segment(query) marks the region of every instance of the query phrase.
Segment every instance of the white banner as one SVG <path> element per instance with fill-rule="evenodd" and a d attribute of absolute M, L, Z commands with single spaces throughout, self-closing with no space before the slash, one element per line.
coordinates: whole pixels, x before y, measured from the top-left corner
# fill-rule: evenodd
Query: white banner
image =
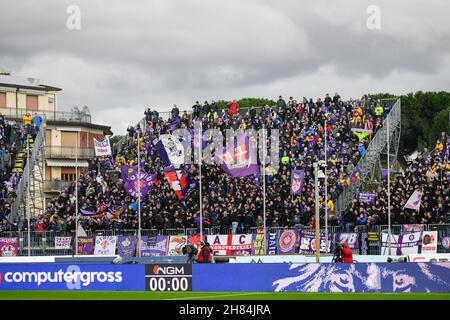
<path fill-rule="evenodd" d="M 70 237 L 55 237 L 55 249 L 70 249 L 71 247 L 71 241 L 72 237 L 68 236 Z"/>
<path fill-rule="evenodd" d="M 114 255 L 115 253 L 116 246 L 117 240 L 117 236 L 97 236 L 96 239 L 95 244 L 94 255 Z"/>
<path fill-rule="evenodd" d="M 425 231 L 423 232 L 422 241 L 422 246 L 421 253 L 424 254 L 429 254 L 427 253 L 433 254 L 437 253 L 437 248 L 438 232 L 436 231 Z"/>
<path fill-rule="evenodd" d="M 229 234 L 227 235 L 207 235 L 207 241 L 210 245 L 213 251 L 214 255 L 218 255 L 222 256 L 229 255 L 247 255 L 251 254 L 253 242 L 253 234 Z"/>
<path fill-rule="evenodd" d="M 185 159 L 184 158 L 184 148 L 182 144 L 179 139 L 175 136 L 168 134 L 164 134 L 160 136 L 160 140 L 162 143 L 169 159 L 171 163 L 175 168 L 179 168 L 181 164 L 183 164 Z"/>
<path fill-rule="evenodd" d="M 95 152 L 96 156 L 107 156 L 112 155 L 111 149 L 110 142 L 108 137 L 105 137 L 105 139 L 101 141 L 99 141 L 94 138 L 93 137 Z"/>
<path fill-rule="evenodd" d="M 171 236 L 169 237 L 168 254 L 170 256 L 183 256 L 182 249 L 187 243 L 187 236 Z"/>
<path fill-rule="evenodd" d="M 409 257 L 409 261 L 412 262 L 450 262 L 450 254 L 410 254 Z"/>
<path fill-rule="evenodd" d="M 422 232 L 413 232 L 408 234 L 398 235 L 391 235 L 390 244 L 391 242 L 391 255 L 395 255 L 398 256 L 411 254 L 418 253 L 419 243 L 420 245 L 422 241 L 421 236 Z M 383 232 L 382 235 L 382 255 L 389 255 L 388 234 Z"/>

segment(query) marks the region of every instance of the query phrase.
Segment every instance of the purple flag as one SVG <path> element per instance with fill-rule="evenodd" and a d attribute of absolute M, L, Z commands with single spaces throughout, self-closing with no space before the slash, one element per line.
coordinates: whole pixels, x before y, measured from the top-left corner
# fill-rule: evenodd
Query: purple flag
<path fill-rule="evenodd" d="M 251 144 L 249 137 L 244 134 L 240 134 L 237 138 L 234 148 L 227 146 L 225 153 L 222 158 L 225 163 L 221 165 L 221 169 L 226 173 L 234 177 L 241 177 L 251 175 L 257 173 L 259 168 L 256 159 L 256 154 Z M 231 152 L 235 153 L 232 156 Z"/>
<path fill-rule="evenodd" d="M 141 239 L 142 243 L 141 244 L 141 256 L 167 256 L 168 242 L 169 237 L 167 236 L 157 236 L 156 239 L 156 243 L 153 247 L 149 242 L 149 237 L 147 236 L 142 236 Z"/>
<path fill-rule="evenodd" d="M 136 242 L 137 244 L 136 236 L 120 236 L 119 235 L 117 245 L 118 243 L 118 254 L 123 257 L 134 257 L 136 252 Z"/>
<path fill-rule="evenodd" d="M 381 172 L 381 177 L 383 178 L 387 178 L 388 174 L 388 169 L 383 169 L 382 167 Z"/>
<path fill-rule="evenodd" d="M 136 198 L 138 197 L 138 190 L 140 185 L 141 200 L 145 198 L 151 189 L 153 183 L 156 178 L 157 174 L 151 174 L 143 172 L 140 172 L 140 177 L 138 177 L 137 167 L 133 167 L 132 171 L 129 174 L 125 181 L 124 186 L 128 194 Z"/>
<path fill-rule="evenodd" d="M 77 254 L 80 255 L 90 255 L 94 254 L 95 238 L 93 237 L 78 237 L 78 243 Z M 73 247 L 75 247 L 75 241 L 73 241 Z"/>
<path fill-rule="evenodd" d="M 304 170 L 296 170 L 292 169 L 291 172 L 291 195 L 297 195 L 301 194 L 303 184 L 304 176 Z"/>
<path fill-rule="evenodd" d="M 372 192 L 373 193 L 367 192 L 361 192 L 358 194 L 358 198 L 360 202 L 367 203 L 375 204 L 376 198 L 376 194 Z"/>
<path fill-rule="evenodd" d="M 14 237 L 1 237 L 0 240 L 0 256 L 3 257 L 17 256 L 18 252 L 18 238 Z"/>

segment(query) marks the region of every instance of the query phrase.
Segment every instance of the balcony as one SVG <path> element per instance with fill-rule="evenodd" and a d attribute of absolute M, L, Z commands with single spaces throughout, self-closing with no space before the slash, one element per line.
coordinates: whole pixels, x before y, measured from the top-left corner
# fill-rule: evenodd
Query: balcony
<path fill-rule="evenodd" d="M 38 111 L 24 109 L 24 108 L 7 107 L 0 109 L 0 113 L 4 115 L 8 119 L 22 119 L 25 114 L 29 113 L 33 115 L 37 113 L 48 121 L 61 121 L 75 123 L 92 123 L 91 115 L 87 113 L 81 112 L 63 111 L 59 111 L 37 110 Z"/>
<path fill-rule="evenodd" d="M 45 180 L 44 183 L 44 192 L 53 193 L 59 193 L 66 188 L 71 187 L 69 186 L 73 183 L 71 181 L 55 180 Z"/>
<path fill-rule="evenodd" d="M 80 147 L 79 148 L 73 147 L 51 146 L 46 146 L 44 149 L 44 154 L 45 158 L 66 159 L 74 159 L 78 156 L 78 159 L 89 159 L 95 157 L 95 152 L 94 148 L 90 148 Z"/>

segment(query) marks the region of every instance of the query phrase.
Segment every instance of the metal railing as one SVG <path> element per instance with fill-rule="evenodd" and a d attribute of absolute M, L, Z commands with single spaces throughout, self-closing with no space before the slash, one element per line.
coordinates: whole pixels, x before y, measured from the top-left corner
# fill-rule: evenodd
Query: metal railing
<path fill-rule="evenodd" d="M 45 158 L 75 158 L 77 157 L 81 159 L 89 159 L 95 157 L 95 148 L 78 147 L 74 147 L 52 146 L 46 146 L 44 148 Z"/>
<path fill-rule="evenodd" d="M 73 182 L 69 181 L 59 180 L 45 180 L 44 183 L 44 191 L 47 192 L 60 192 L 67 188 L 69 188 Z"/>
<path fill-rule="evenodd" d="M 56 231 L 46 231 L 40 232 L 32 230 L 30 238 L 31 255 L 72 255 L 72 249 L 59 249 L 55 248 L 55 237 L 62 236 L 74 236 L 74 232 Z M 368 241 L 368 254 L 381 254 L 381 233 L 388 228 L 384 225 L 378 225 L 371 228 L 364 226 L 357 226 L 351 230 L 346 230 L 345 227 L 337 226 L 329 226 L 333 246 L 336 240 L 335 234 L 342 232 L 356 232 L 360 233 L 367 232 L 377 232 L 380 239 L 379 241 Z M 177 229 L 172 228 L 163 230 L 151 229 L 142 229 L 142 236 L 152 236 L 161 235 L 168 236 L 178 235 L 193 236 L 198 230 L 197 228 Z M 450 224 L 431 224 L 429 225 L 424 225 L 424 231 L 438 231 L 438 253 L 450 253 L 450 249 L 442 246 L 442 237 L 450 237 Z M 28 233 L 25 231 L 5 231 L 0 233 L 0 237 L 17 237 L 19 240 L 19 250 L 18 255 L 28 255 Z M 137 229 L 121 230 L 113 230 L 108 230 L 86 231 L 86 235 L 91 237 L 96 236 L 137 236 Z M 204 229 L 205 235 L 228 234 L 232 234 L 232 228 L 213 227 Z M 277 227 L 267 228 L 268 232 L 273 233 L 285 230 L 294 230 L 298 231 L 302 230 L 313 231 L 312 228 L 306 226 L 301 228 L 289 227 Z M 403 225 L 392 225 L 393 234 L 408 233 L 412 231 L 405 231 Z M 249 234 L 255 234 L 259 228 L 251 227 L 244 230 L 238 230 L 242 233 Z M 320 232 L 324 232 L 323 228 Z"/>
<path fill-rule="evenodd" d="M 387 146 L 387 136 L 391 137 L 401 120 L 401 103 L 399 98 L 393 106 L 390 112 L 384 120 L 382 128 L 379 129 L 371 141 L 364 156 L 360 159 L 352 173 L 353 174 L 359 172 L 359 179 L 345 188 L 336 201 L 335 208 L 335 213 L 342 213 L 348 206 L 355 197 L 357 191 L 360 189 L 365 177 L 371 172 L 379 159 L 382 151 Z M 386 125 L 389 117 L 389 133 Z"/>
<path fill-rule="evenodd" d="M 18 219 L 18 210 L 20 206 L 23 202 L 25 198 L 26 193 L 26 189 L 30 182 L 30 175 L 27 174 L 33 169 L 39 154 L 45 141 L 45 122 L 46 120 L 44 116 L 44 119 L 34 141 L 33 145 L 33 149 L 31 150 L 31 154 L 23 170 L 23 173 L 18 184 L 17 185 L 15 190 L 16 198 L 11 207 L 11 211 L 7 218 L 9 222 L 11 222 Z"/>
<path fill-rule="evenodd" d="M 92 118 L 90 114 L 85 113 L 81 112 L 63 111 L 41 110 L 32 110 L 21 108 L 7 107 L 0 109 L 0 113 L 4 115 L 8 119 L 12 119 L 21 121 L 24 115 L 28 113 L 33 116 L 36 113 L 42 117 L 46 117 L 47 121 L 60 121 L 71 122 L 88 123 L 92 123 Z"/>

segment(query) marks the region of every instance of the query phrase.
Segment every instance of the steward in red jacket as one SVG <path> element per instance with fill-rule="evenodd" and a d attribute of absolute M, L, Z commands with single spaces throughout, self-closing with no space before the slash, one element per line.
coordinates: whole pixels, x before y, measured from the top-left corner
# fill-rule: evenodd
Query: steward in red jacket
<path fill-rule="evenodd" d="M 208 242 L 204 243 L 206 242 L 201 241 L 202 248 L 200 249 L 197 260 L 198 263 L 211 263 L 212 261 L 212 250 Z"/>
<path fill-rule="evenodd" d="M 353 263 L 352 251 L 349 247 L 348 249 L 348 243 L 346 242 L 343 243 L 342 256 L 342 262 L 345 263 Z"/>

